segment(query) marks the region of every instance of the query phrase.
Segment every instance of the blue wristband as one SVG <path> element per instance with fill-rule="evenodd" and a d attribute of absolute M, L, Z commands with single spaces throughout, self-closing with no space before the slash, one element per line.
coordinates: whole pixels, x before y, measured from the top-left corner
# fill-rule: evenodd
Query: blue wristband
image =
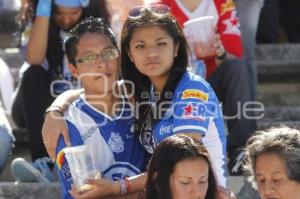
<path fill-rule="evenodd" d="M 37 16 L 41 16 L 50 17 L 51 13 L 51 10 L 52 0 L 39 0 L 38 3 L 36 14 Z"/>

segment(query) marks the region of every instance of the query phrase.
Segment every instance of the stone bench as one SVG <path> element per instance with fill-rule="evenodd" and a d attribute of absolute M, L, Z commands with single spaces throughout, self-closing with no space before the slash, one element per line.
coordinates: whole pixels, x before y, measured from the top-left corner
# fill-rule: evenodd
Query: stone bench
<path fill-rule="evenodd" d="M 1 182 L 0 185 L 0 198 L 11 199 L 21 198 L 24 199 L 57 199 L 61 198 L 60 187 L 61 186 L 57 183 L 52 183 L 48 184 L 42 183 L 25 183 L 5 182 Z"/>
<path fill-rule="evenodd" d="M 19 198 L 26 199 L 35 199 L 39 198 L 46 199 L 59 199 L 61 196 L 61 192 L 59 183 L 52 183 L 48 184 L 42 183 L 24 183 L 4 182 L 0 182 L 0 198 L 11 199 Z M 259 199 L 257 191 L 253 189 L 251 185 L 246 181 L 244 177 L 239 177 L 231 176 L 228 180 L 228 186 L 232 191 L 236 193 L 238 199 Z"/>

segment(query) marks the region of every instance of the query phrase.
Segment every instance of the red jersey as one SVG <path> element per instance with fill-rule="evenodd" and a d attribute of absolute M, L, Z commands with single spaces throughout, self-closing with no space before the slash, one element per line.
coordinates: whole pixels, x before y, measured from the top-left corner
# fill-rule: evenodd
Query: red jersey
<path fill-rule="evenodd" d="M 214 16 L 215 22 L 215 26 L 217 30 L 221 37 L 221 40 L 227 52 L 234 55 L 238 57 L 242 57 L 243 53 L 239 21 L 237 17 L 237 13 L 234 4 L 232 0 L 203 0 L 197 8 L 192 12 L 185 7 L 180 0 L 160 0 L 160 3 L 166 4 L 171 8 L 171 12 L 177 19 L 181 26 L 188 20 L 197 18 L 203 16 Z M 210 58 L 204 60 L 207 67 L 207 78 L 215 71 L 216 67 L 216 63 L 214 58 Z"/>

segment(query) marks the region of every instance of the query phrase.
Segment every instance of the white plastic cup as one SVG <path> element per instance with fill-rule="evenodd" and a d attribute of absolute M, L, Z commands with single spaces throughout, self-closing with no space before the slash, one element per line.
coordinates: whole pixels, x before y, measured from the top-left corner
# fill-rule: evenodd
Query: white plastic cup
<path fill-rule="evenodd" d="M 84 182 L 88 179 L 100 179 L 101 177 L 100 171 L 96 169 L 95 161 L 92 159 L 90 151 L 88 146 L 84 145 L 78 145 L 80 146 L 68 147 L 63 150 L 65 154 L 72 177 L 74 186 L 80 191 L 92 189 L 94 187 L 91 185 L 89 185 Z"/>
<path fill-rule="evenodd" d="M 216 55 L 216 49 L 214 46 L 215 39 L 216 35 L 215 34 L 215 30 L 214 17 L 212 16 L 203 16 L 205 17 L 201 17 L 194 19 L 190 20 L 184 23 L 184 28 L 183 30 L 186 38 L 189 44 L 190 48 L 193 52 L 197 59 L 204 59 L 208 58 L 213 57 Z"/>

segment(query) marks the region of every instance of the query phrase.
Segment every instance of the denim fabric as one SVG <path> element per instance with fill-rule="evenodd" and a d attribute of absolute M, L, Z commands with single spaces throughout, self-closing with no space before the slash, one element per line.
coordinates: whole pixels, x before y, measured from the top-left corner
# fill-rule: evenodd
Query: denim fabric
<path fill-rule="evenodd" d="M 1 174 L 2 170 L 4 167 L 10 153 L 12 148 L 13 139 L 11 135 L 9 133 L 7 128 L 2 125 L 0 127 L 0 172 Z"/>

